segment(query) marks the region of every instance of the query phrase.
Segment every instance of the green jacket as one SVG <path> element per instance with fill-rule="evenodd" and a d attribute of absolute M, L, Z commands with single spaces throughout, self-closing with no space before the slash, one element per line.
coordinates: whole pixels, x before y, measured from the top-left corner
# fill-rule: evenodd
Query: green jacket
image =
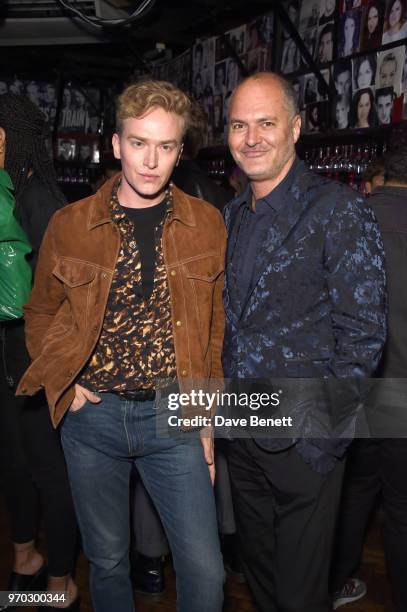
<path fill-rule="evenodd" d="M 0 168 L 0 321 L 6 321 L 19 318 L 23 315 L 22 307 L 28 300 L 31 289 L 31 269 L 26 259 L 26 255 L 31 252 L 31 247 L 25 234 L 14 214 L 15 202 L 12 183 L 10 177 L 4 169 Z"/>

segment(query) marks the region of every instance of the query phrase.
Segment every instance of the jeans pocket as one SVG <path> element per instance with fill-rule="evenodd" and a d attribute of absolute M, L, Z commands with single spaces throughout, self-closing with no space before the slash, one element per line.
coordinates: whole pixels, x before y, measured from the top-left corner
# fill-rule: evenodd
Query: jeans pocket
<path fill-rule="evenodd" d="M 68 410 L 68 414 L 73 415 L 77 415 L 83 412 L 86 407 L 90 404 L 89 400 L 85 400 L 84 404 L 79 408 L 75 410 L 72 410 L 71 406 Z"/>

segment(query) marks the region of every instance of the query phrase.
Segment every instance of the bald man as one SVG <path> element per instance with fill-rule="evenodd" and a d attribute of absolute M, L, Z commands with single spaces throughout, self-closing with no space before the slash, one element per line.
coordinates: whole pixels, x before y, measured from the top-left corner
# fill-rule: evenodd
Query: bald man
<path fill-rule="evenodd" d="M 259 73 L 239 84 L 230 103 L 229 144 L 233 158 L 250 180 L 247 189 L 224 208 L 229 237 L 226 267 L 225 307 L 227 315 L 223 359 L 225 377 L 239 380 L 239 390 L 250 379 L 250 388 L 279 395 L 279 412 L 290 417 L 282 437 L 276 437 L 272 423 L 230 443 L 230 466 L 238 530 L 246 576 L 258 612 L 327 612 L 333 608 L 328 591 L 328 571 L 348 439 L 339 439 L 351 416 L 360 399 L 358 379 L 369 376 L 375 370 L 385 338 L 385 284 L 382 244 L 373 214 L 360 195 L 346 186 L 313 173 L 296 157 L 295 146 L 300 134 L 301 120 L 295 104 L 295 94 L 288 82 L 273 73 Z M 278 417 L 272 405 L 263 409 L 265 416 Z"/>

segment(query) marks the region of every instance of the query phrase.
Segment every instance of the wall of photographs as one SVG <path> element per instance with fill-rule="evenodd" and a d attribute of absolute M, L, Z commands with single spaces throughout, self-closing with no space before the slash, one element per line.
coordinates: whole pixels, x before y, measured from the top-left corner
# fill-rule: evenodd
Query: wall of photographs
<path fill-rule="evenodd" d="M 157 78 L 168 79 L 187 91 L 191 92 L 201 104 L 206 113 L 208 119 L 207 146 L 211 145 L 224 144 L 225 140 L 226 122 L 229 102 L 231 94 L 241 78 L 238 65 L 232 51 L 233 48 L 243 64 L 251 73 L 271 67 L 273 30 L 274 21 L 272 13 L 268 13 L 253 20 L 248 23 L 226 32 L 223 36 L 207 38 L 203 40 L 198 40 L 191 50 L 167 63 L 155 66 L 152 74 Z"/>
<path fill-rule="evenodd" d="M 290 38 L 284 40 L 280 63 L 281 74 L 289 75 L 297 93 L 305 133 L 323 132 L 328 128 L 339 130 L 350 128 L 370 128 L 390 124 L 407 118 L 407 53 L 405 44 L 401 44 L 407 36 L 407 20 L 405 0 L 303 0 L 298 3 L 294 0 L 289 2 L 288 11 L 302 38 L 328 84 L 333 84 L 335 95 L 331 108 L 313 73 L 305 73 L 298 51 Z"/>

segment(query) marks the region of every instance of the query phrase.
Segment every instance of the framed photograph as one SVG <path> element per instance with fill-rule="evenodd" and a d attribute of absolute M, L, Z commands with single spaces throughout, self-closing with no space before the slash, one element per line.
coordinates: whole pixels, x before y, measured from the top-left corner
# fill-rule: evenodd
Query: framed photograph
<path fill-rule="evenodd" d="M 77 150 L 76 144 L 76 139 L 62 137 L 57 139 L 57 159 L 60 161 L 72 161 L 76 158 Z"/>
<path fill-rule="evenodd" d="M 332 76 L 336 90 L 336 94 L 340 96 L 344 95 L 350 100 L 352 97 L 352 67 L 351 60 L 343 60 L 335 63 L 332 67 Z"/>
<path fill-rule="evenodd" d="M 363 10 L 361 38 L 360 50 L 363 51 L 376 50 L 381 44 L 384 21 L 384 0 L 371 0 Z"/>
<path fill-rule="evenodd" d="M 359 49 L 360 36 L 361 16 L 362 16 L 361 9 L 353 9 L 355 10 L 348 11 L 340 16 L 338 35 L 338 42 L 337 57 L 345 57 L 357 53 Z"/>
<path fill-rule="evenodd" d="M 351 127 L 358 128 L 369 128 L 377 126 L 377 119 L 373 89 L 371 88 L 366 88 L 364 89 L 360 89 L 354 94 L 352 102 L 351 113 Z"/>
<path fill-rule="evenodd" d="M 227 32 L 226 35 L 230 45 L 231 45 L 237 54 L 240 55 L 244 54 L 246 50 L 246 26 L 244 25 L 234 29 Z"/>
<path fill-rule="evenodd" d="M 320 132 L 324 131 L 327 127 L 328 109 L 328 103 L 324 102 L 319 102 L 308 105 L 306 109 L 306 132 L 309 133 Z"/>
<path fill-rule="evenodd" d="M 401 93 L 402 77 L 404 68 L 406 51 L 404 45 L 402 45 L 388 50 L 378 53 L 377 68 L 375 84 L 376 88 L 379 89 L 385 87 L 393 87 L 397 96 Z"/>
<path fill-rule="evenodd" d="M 306 29 L 316 27 L 319 25 L 320 11 L 320 4 L 319 0 L 303 0 L 301 6 L 299 30 L 302 34 Z"/>
<path fill-rule="evenodd" d="M 368 87 L 374 87 L 377 69 L 377 53 L 370 53 L 372 54 L 360 56 L 352 60 L 353 84 L 353 90 L 356 91 Z"/>
<path fill-rule="evenodd" d="M 293 38 L 288 38 L 284 40 L 283 47 L 280 69 L 282 74 L 289 74 L 295 72 L 299 69 L 300 65 L 300 53 L 296 43 Z"/>
<path fill-rule="evenodd" d="M 320 0 L 319 26 L 322 26 L 335 20 L 335 16 L 336 6 L 336 0 Z"/>
<path fill-rule="evenodd" d="M 345 95 L 336 95 L 333 101 L 332 116 L 333 123 L 332 127 L 339 130 L 346 129 L 350 127 L 350 121 L 351 101 L 349 97 Z"/>
<path fill-rule="evenodd" d="M 226 82 L 227 62 L 225 59 L 224 61 L 216 63 L 215 66 L 214 90 L 214 96 L 219 95 L 223 96 L 226 92 Z"/>
<path fill-rule="evenodd" d="M 314 57 L 317 42 L 318 32 L 318 28 L 309 28 L 302 33 L 303 42 L 311 56 Z M 305 59 L 301 55 L 300 62 L 302 66 L 309 66 Z"/>
<path fill-rule="evenodd" d="M 314 56 L 316 61 L 321 64 L 326 63 L 332 61 L 333 57 L 334 24 L 333 21 L 332 23 L 328 23 L 320 27 L 318 33 L 318 41 L 315 49 Z"/>
<path fill-rule="evenodd" d="M 392 116 L 394 100 L 395 96 L 393 87 L 385 87 L 387 88 L 376 89 L 375 96 L 376 109 L 378 122 L 378 125 L 389 125 L 392 121 Z"/>
<path fill-rule="evenodd" d="M 297 108 L 300 110 L 304 107 L 303 96 L 303 77 L 297 77 L 291 81 L 291 83 L 295 96 Z"/>
<path fill-rule="evenodd" d="M 384 26 L 382 40 L 383 45 L 403 39 L 407 37 L 406 3 L 405 0 L 387 0 L 384 22 Z"/>
<path fill-rule="evenodd" d="M 313 73 L 309 74 L 303 76 L 303 102 L 304 106 L 318 102 L 318 83 L 316 78 Z"/>

